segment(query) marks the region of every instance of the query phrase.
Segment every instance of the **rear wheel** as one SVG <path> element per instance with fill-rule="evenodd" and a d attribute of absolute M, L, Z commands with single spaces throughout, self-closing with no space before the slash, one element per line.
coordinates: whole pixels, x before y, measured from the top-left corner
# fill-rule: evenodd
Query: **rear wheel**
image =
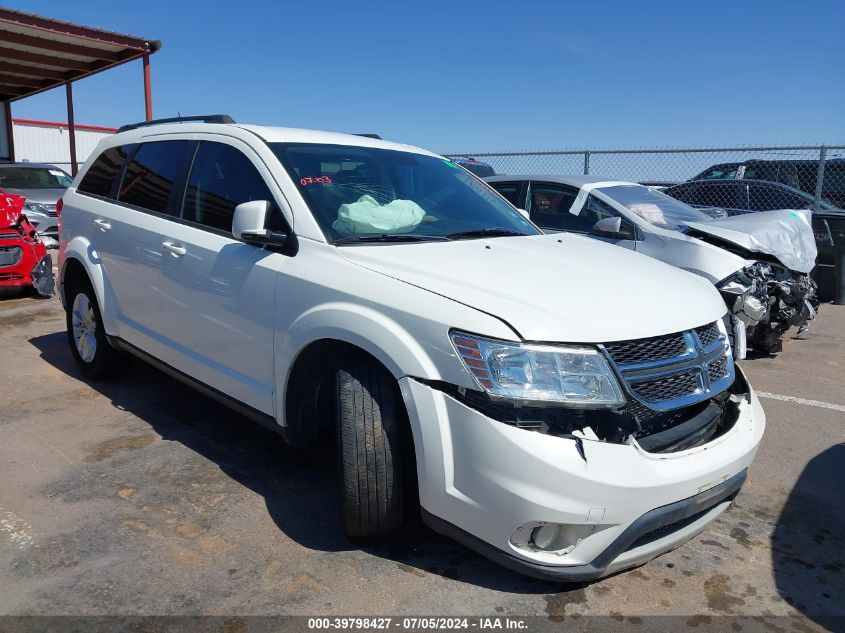
<path fill-rule="evenodd" d="M 120 354 L 107 341 L 98 304 L 92 288 L 88 283 L 76 281 L 68 286 L 66 319 L 68 339 L 73 357 L 83 374 L 91 378 L 98 378 L 115 373 L 119 366 Z"/>
<path fill-rule="evenodd" d="M 374 359 L 362 355 L 351 357 L 342 362 L 337 374 L 337 398 L 338 452 L 342 501 L 342 520 L 346 534 L 351 538 L 361 538 L 386 534 L 398 528 L 403 520 L 403 434 L 406 428 L 404 408 L 396 381 L 386 369 Z"/>

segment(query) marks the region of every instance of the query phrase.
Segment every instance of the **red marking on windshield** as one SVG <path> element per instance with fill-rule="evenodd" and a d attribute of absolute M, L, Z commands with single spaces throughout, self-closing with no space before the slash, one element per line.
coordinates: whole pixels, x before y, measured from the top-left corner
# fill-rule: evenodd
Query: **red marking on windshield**
<path fill-rule="evenodd" d="M 305 177 L 301 178 L 300 182 L 302 186 L 318 183 L 332 183 L 332 179 L 328 176 L 321 176 L 319 177 Z"/>

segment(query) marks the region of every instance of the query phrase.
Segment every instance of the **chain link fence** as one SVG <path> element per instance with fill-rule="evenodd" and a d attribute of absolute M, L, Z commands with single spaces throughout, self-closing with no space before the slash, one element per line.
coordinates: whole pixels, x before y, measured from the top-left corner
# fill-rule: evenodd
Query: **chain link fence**
<path fill-rule="evenodd" d="M 457 153 L 446 154 L 450 159 L 469 158 L 461 163 L 480 175 L 489 175 L 490 167 L 497 174 L 530 175 L 588 174 L 611 180 L 626 180 L 662 188 L 671 195 L 694 206 L 720 208 L 730 215 L 752 211 L 803 208 L 845 208 L 845 144 L 836 146 L 801 146 L 653 149 L 622 149 Z"/>

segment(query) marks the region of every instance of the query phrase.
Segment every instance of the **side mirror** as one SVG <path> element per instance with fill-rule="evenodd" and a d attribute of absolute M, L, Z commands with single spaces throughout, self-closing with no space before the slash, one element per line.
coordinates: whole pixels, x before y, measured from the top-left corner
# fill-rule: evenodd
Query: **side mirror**
<path fill-rule="evenodd" d="M 612 217 L 604 218 L 596 222 L 592 228 L 592 233 L 611 238 L 632 240 L 636 240 L 636 233 L 628 230 L 622 231 L 622 217 Z"/>
<path fill-rule="evenodd" d="M 524 218 L 529 220 L 530 222 L 530 216 L 526 209 L 521 208 L 517 208 L 517 210 Z"/>
<path fill-rule="evenodd" d="M 604 218 L 596 222 L 593 227 L 593 232 L 608 234 L 618 234 L 621 229 L 621 217 L 607 217 L 609 218 Z"/>
<path fill-rule="evenodd" d="M 270 231 L 267 227 L 271 206 L 271 202 L 264 200 L 241 203 L 235 207 L 233 216 L 232 229 L 232 234 L 235 238 L 245 242 L 262 246 L 267 245 L 281 246 L 287 241 L 287 234 Z"/>

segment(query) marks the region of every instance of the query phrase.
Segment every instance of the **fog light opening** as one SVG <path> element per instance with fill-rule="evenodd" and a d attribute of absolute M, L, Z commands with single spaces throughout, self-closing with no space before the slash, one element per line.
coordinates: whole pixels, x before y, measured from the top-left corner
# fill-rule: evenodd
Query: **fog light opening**
<path fill-rule="evenodd" d="M 575 525 L 546 522 L 531 522 L 518 527 L 511 536 L 511 543 L 517 548 L 533 552 L 540 552 L 562 556 L 569 553 L 585 538 L 600 530 L 601 526 L 595 524 L 589 525 Z"/>

